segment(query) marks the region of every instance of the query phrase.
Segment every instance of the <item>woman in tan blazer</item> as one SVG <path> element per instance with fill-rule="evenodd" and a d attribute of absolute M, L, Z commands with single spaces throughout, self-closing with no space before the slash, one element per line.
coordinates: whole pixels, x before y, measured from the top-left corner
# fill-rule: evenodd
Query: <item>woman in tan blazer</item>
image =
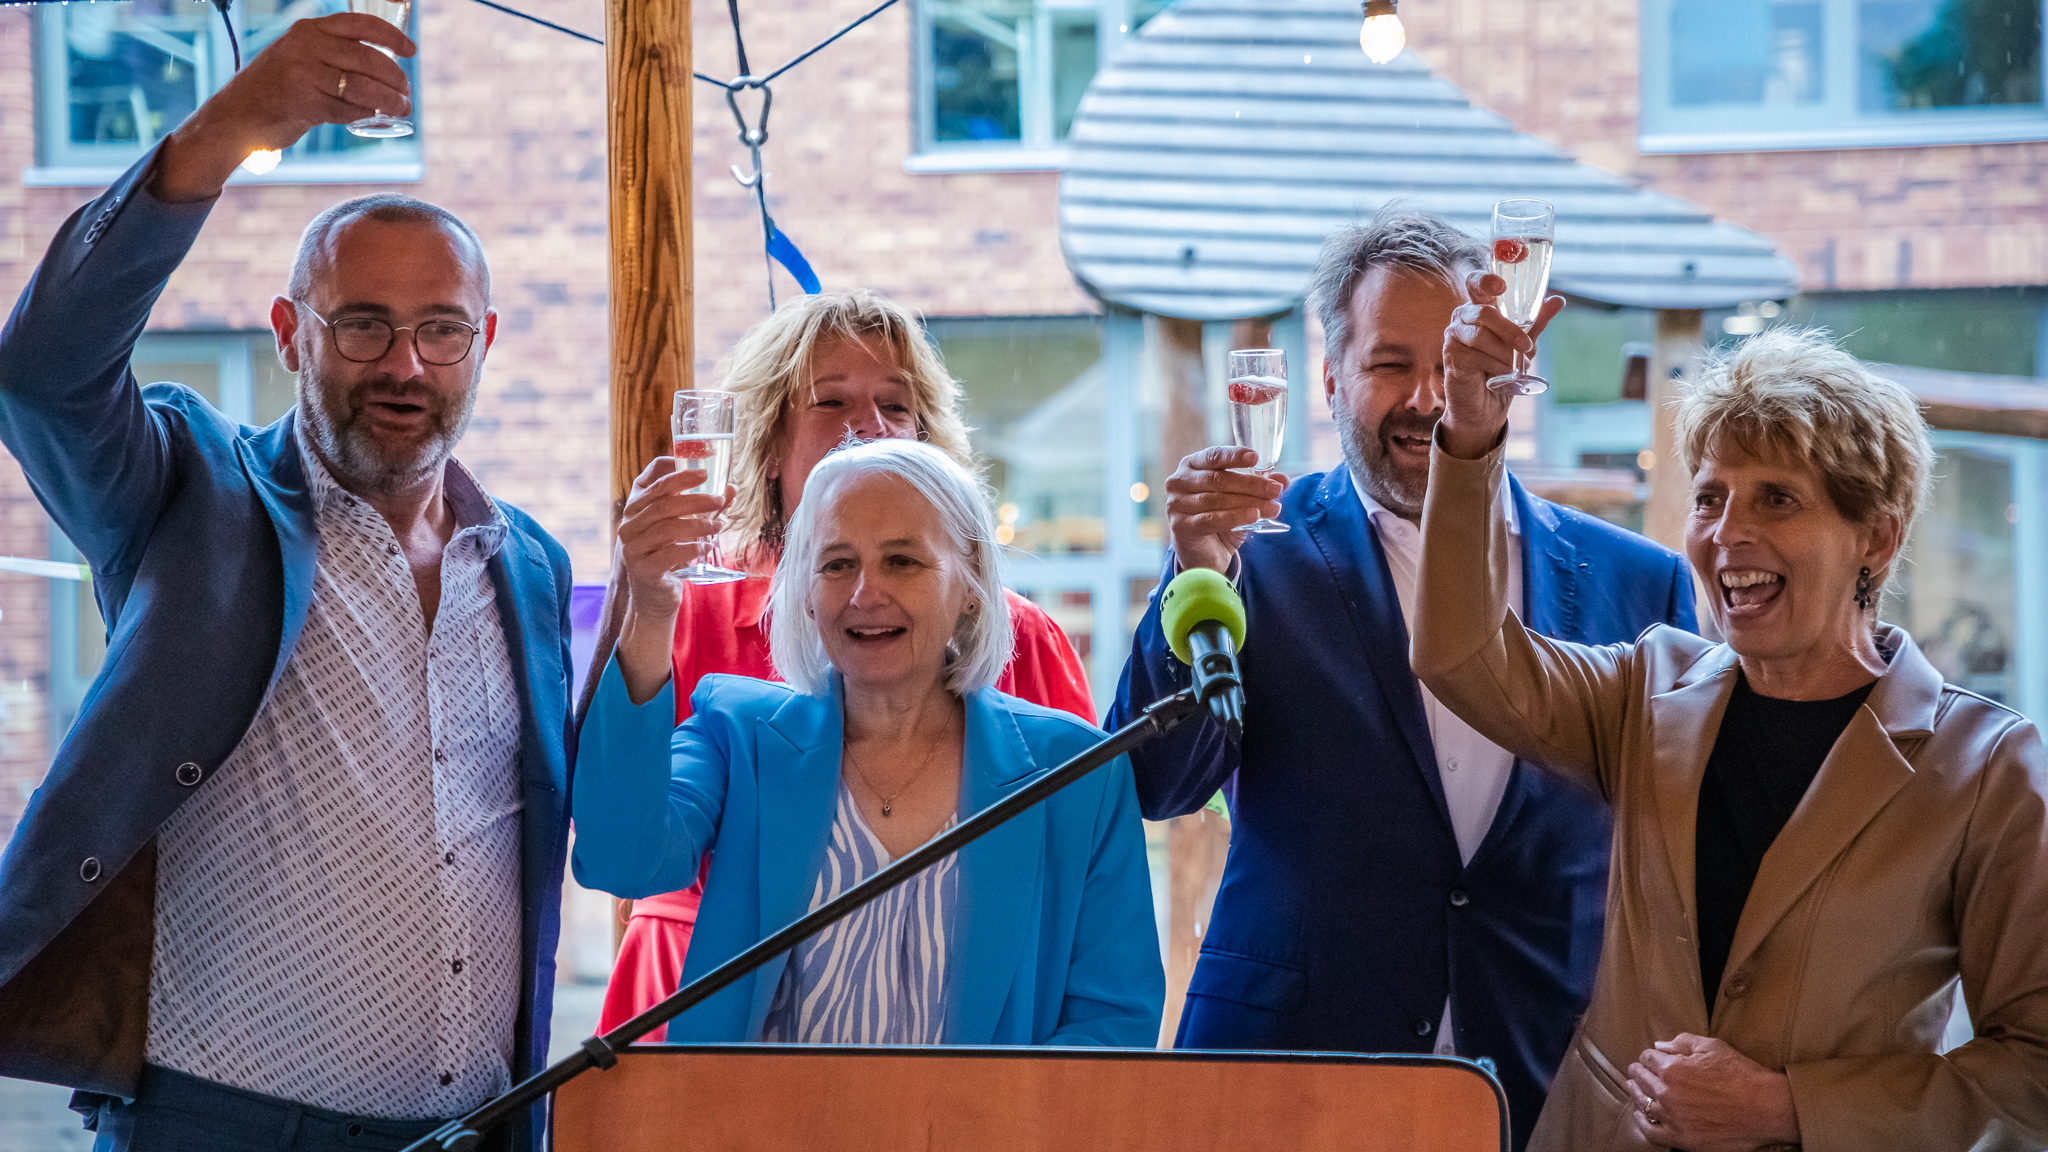
<path fill-rule="evenodd" d="M 1680 454 L 1693 483 L 1685 546 L 1725 644 L 1658 625 L 1631 644 L 1591 649 L 1528 633 L 1505 603 L 1502 560 L 1515 543 L 1497 514 L 1507 402 L 1484 384 L 1531 342 L 1490 306 L 1499 279 L 1474 273 L 1446 341 L 1447 411 L 1437 429 L 1427 501 L 1414 671 L 1444 703 L 1492 741 L 1603 794 L 1616 819 L 1604 947 L 1591 1004 L 1553 1082 L 1531 1152 L 1673 1147 L 1700 1152 L 1803 1146 L 1807 1152 L 2041 1148 L 2048 1145 L 2048 768 L 2035 726 L 2001 705 L 1945 683 L 1903 630 L 1877 621 L 1876 603 L 1928 481 L 1932 453 L 1912 395 L 1872 374 L 1818 333 L 1764 332 L 1706 369 L 1678 406 Z M 1977 1034 L 1957 1050 L 1937 1051 L 1959 982 Z"/>

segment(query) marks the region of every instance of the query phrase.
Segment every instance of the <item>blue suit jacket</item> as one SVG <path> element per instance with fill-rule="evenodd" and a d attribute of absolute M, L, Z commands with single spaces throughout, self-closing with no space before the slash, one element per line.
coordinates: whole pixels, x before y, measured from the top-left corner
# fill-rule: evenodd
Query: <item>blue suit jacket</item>
<path fill-rule="evenodd" d="M 694 716 L 677 728 L 672 684 L 645 705 L 633 706 L 615 662 L 609 664 L 581 733 L 574 796 L 576 878 L 585 885 L 632 898 L 683 889 L 693 883 L 703 851 L 714 855 L 681 981 L 687 984 L 805 913 L 823 863 L 841 781 L 842 707 L 836 675 L 830 698 L 805 696 L 782 684 L 726 675 L 705 676 L 692 696 Z M 1142 832 L 1128 761 L 1120 757 L 969 845 L 960 853 L 958 906 L 943 1035 L 947 1044 L 1155 1046 L 1165 990 Z M 967 696 L 961 812 L 970 815 L 1099 741 L 1101 732 L 1072 716 L 987 689 Z M 787 953 L 671 1022 L 667 1037 L 676 1044 L 759 1040 Z"/>
<path fill-rule="evenodd" d="M 1429 1052 L 1448 996 L 1460 1055 L 1491 1057 L 1509 1096 L 1517 1148 L 1525 1141 L 1590 991 L 1601 940 L 1609 837 L 1608 817 L 1599 799 L 1517 762 L 1493 824 L 1469 866 L 1461 864 L 1392 578 L 1348 472 L 1344 467 L 1295 481 L 1281 501 L 1290 533 L 1253 536 L 1240 551 L 1248 630 L 1240 667 L 1247 685 L 1242 745 L 1231 745 L 1205 716 L 1132 754 L 1144 815 L 1155 820 L 1198 810 L 1234 773 L 1232 838 L 1226 868 L 1184 1009 L 1177 1043 L 1185 1047 Z M 1587 644 L 1625 642 L 1656 622 L 1692 628 L 1692 578 L 1677 555 L 1641 537 L 1530 495 L 1514 486 L 1523 543 L 1526 617 L 1537 631 Z M 1189 680 L 1164 643 L 1155 594 L 1135 641 L 1108 724 L 1113 727 Z"/>
<path fill-rule="evenodd" d="M 315 574 L 317 521 L 289 416 L 262 430 L 233 423 L 182 384 L 138 386 L 127 365 L 158 293 L 188 251 L 211 205 L 164 206 L 139 187 L 147 159 L 63 226 L 0 336 L 0 439 L 21 463 L 40 501 L 92 565 L 95 593 L 110 630 L 105 664 L 0 862 L 0 1073 L 129 1097 L 136 1087 L 146 1034 L 157 828 L 228 759 L 290 655 L 308 610 Z M 517 1029 L 515 1079 L 546 1057 L 566 832 L 570 576 L 566 553 L 528 516 L 500 502 L 512 527 L 489 569 L 523 707 L 520 740 L 523 993 Z"/>

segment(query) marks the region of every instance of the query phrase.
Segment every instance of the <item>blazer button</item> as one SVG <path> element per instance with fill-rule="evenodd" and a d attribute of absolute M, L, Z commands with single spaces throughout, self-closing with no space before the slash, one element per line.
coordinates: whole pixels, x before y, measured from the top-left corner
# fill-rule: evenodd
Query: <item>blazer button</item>
<path fill-rule="evenodd" d="M 1426 1018 L 1418 1018 L 1414 1023 L 1414 1030 L 1416 1035 L 1423 1036 L 1430 1034 L 1434 1027 L 1434 1023 Z"/>
<path fill-rule="evenodd" d="M 92 883 L 98 880 L 102 871 L 100 861 L 94 857 L 88 857 L 83 860 L 80 869 L 80 875 L 82 880 L 87 883 Z"/>
<path fill-rule="evenodd" d="M 204 774 L 200 766 L 193 762 L 187 762 L 179 764 L 175 771 L 175 777 L 178 783 L 187 787 L 195 786 L 203 780 Z"/>
<path fill-rule="evenodd" d="M 1744 977 L 1737 977 L 1728 983 L 1725 994 L 1731 999 L 1743 997 L 1750 989 L 1750 982 Z"/>
<path fill-rule="evenodd" d="M 1469 896 L 1463 889 L 1455 889 L 1450 893 L 1449 900 L 1454 907 L 1464 907 L 1469 904 Z"/>

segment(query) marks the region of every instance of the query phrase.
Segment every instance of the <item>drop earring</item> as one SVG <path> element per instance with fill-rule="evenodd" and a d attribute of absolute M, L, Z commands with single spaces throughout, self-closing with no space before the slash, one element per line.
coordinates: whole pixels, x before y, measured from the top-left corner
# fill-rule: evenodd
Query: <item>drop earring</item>
<path fill-rule="evenodd" d="M 1869 610 L 1874 601 L 1871 576 L 1871 570 L 1867 567 L 1862 567 L 1860 571 L 1856 582 L 1854 599 L 1860 610 Z"/>

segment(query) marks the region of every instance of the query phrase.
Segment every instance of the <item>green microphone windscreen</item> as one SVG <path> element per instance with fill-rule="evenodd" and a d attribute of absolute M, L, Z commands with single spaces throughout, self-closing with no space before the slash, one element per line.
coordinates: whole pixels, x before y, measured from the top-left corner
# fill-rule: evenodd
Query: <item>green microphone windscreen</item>
<path fill-rule="evenodd" d="M 1230 634 L 1234 648 L 1242 649 L 1245 635 L 1245 614 L 1242 600 L 1224 576 L 1208 568 L 1190 568 L 1174 578 L 1160 597 L 1161 624 L 1174 655 L 1184 664 L 1193 663 L 1187 637 L 1196 626 L 1206 621 L 1219 621 Z"/>

